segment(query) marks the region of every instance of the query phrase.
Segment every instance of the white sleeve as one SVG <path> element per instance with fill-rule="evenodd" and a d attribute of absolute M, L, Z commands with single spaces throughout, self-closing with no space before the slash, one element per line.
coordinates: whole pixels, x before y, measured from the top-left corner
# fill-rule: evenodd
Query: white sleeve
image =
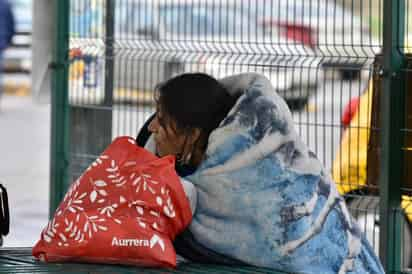
<path fill-rule="evenodd" d="M 197 201 L 197 193 L 196 189 L 193 184 L 189 181 L 180 177 L 179 176 L 180 179 L 186 195 L 190 203 L 190 207 L 192 212 L 192 215 L 194 215 L 196 209 Z M 145 148 L 153 153 L 155 153 L 156 147 L 154 139 L 155 138 L 151 135 L 147 141 L 145 145 Z"/>
<path fill-rule="evenodd" d="M 192 217 L 194 214 L 196 209 L 197 201 L 197 192 L 195 186 L 189 181 L 180 177 L 179 177 L 181 181 L 183 187 L 187 198 L 188 198 L 190 205 L 190 206 L 192 213 Z"/>

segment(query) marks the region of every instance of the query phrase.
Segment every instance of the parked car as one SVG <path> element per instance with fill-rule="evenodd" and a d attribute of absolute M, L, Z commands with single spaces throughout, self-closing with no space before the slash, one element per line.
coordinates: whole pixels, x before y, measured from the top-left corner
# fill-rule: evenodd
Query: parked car
<path fill-rule="evenodd" d="M 6 72 L 31 72 L 31 45 L 32 23 L 32 0 L 12 0 L 14 1 L 9 1 L 12 7 L 13 14 L 15 19 L 15 25 L 16 33 L 13 37 L 12 44 L 9 48 L 5 50 L 4 55 L 4 65 L 3 70 Z"/>
<path fill-rule="evenodd" d="M 267 35 L 255 16 L 246 11 L 244 6 L 223 1 L 207 0 L 186 1 L 168 0 L 149 1 L 145 0 L 135 1 L 116 1 L 114 29 L 115 29 L 114 50 L 114 87 L 118 89 L 145 91 L 151 91 L 156 84 L 182 72 L 201 71 L 219 78 L 232 74 L 252 71 L 264 74 L 270 79 L 280 95 L 292 106 L 302 107 L 316 90 L 318 82 L 322 79 L 323 72 L 320 68 L 321 58 L 316 56 L 313 49 L 303 43 L 294 46 L 292 51 L 288 48 L 286 36 L 274 44 L 272 36 Z M 75 37 L 71 39 L 71 49 L 77 51 L 79 56 L 87 56 L 95 62 L 94 66 L 100 75 L 101 82 L 104 74 L 104 55 L 105 45 L 102 39 Z M 80 98 L 80 94 L 71 98 Z"/>
<path fill-rule="evenodd" d="M 333 68 L 339 71 L 343 79 L 352 79 L 359 76 L 360 69 L 379 52 L 381 48 L 378 39 L 373 36 L 368 23 L 352 11 L 343 7 L 334 1 L 318 0 L 314 1 L 300 0 L 293 0 L 289 1 L 279 0 L 273 0 L 269 1 L 257 1 L 250 5 L 256 14 L 260 22 L 265 28 L 267 32 L 271 33 L 274 38 L 278 37 L 287 36 L 290 50 L 293 50 L 294 45 L 302 43 L 317 50 L 319 55 L 324 57 L 323 67 L 327 68 Z M 367 14 L 371 16 L 371 10 Z"/>

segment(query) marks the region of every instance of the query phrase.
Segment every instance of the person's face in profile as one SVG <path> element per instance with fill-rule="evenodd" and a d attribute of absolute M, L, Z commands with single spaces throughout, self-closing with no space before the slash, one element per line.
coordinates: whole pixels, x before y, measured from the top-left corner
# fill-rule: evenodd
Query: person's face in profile
<path fill-rule="evenodd" d="M 156 146 L 156 154 L 161 157 L 168 155 L 178 155 L 182 153 L 185 142 L 185 134 L 179 134 L 176 128 L 176 124 L 170 117 L 166 117 L 160 110 L 157 110 L 155 118 L 151 122 L 148 127 L 149 131 L 153 134 L 155 140 Z"/>

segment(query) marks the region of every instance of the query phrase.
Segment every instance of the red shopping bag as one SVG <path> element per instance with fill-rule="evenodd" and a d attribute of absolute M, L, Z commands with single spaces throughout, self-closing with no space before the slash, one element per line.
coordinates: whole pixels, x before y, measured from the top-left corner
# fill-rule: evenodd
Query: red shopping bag
<path fill-rule="evenodd" d="M 63 200 L 57 209 L 53 218 L 43 230 L 40 239 L 34 247 L 31 253 L 37 258 L 48 262 L 67 261 L 76 261 L 101 263 L 132 264 L 142 266 L 155 266 L 176 267 L 176 255 L 172 242 L 177 234 L 183 231 L 191 221 L 192 215 L 189 202 L 174 168 L 174 157 L 170 156 L 159 158 L 146 150 L 137 146 L 134 139 L 127 137 L 118 137 L 70 187 Z"/>

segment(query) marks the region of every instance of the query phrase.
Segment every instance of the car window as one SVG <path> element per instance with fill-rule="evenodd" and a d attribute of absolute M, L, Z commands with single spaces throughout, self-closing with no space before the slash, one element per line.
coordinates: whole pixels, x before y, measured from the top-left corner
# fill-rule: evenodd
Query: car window
<path fill-rule="evenodd" d="M 312 17 L 321 19 L 322 18 L 338 16 L 342 16 L 342 9 L 334 3 L 314 4 L 317 2 L 309 2 L 302 5 L 291 5 L 287 7 L 285 6 L 280 10 L 288 10 L 287 14 L 288 16 L 297 18 Z"/>
<path fill-rule="evenodd" d="M 312 18 L 322 20 L 322 18 L 333 17 L 340 17 L 344 15 L 344 10 L 340 6 L 333 3 L 323 2 L 313 1 L 283 1 L 281 2 L 275 1 L 264 4 L 264 2 L 257 2 L 254 8 L 256 12 L 258 17 L 268 19 L 272 19 L 276 21 L 289 21 L 295 19 L 299 19 L 311 17 Z"/>
<path fill-rule="evenodd" d="M 228 7 L 212 6 L 172 5 L 164 5 L 159 8 L 159 15 L 167 31 L 176 34 L 185 34 L 197 36 L 203 36 L 216 35 L 220 36 L 243 35 L 255 35 L 258 30 L 258 28 L 255 23 L 239 10 Z"/>
<path fill-rule="evenodd" d="M 154 20 L 153 10 L 153 6 L 148 4 L 142 3 L 130 2 L 124 1 L 116 2 L 115 24 L 116 34 L 123 35 L 127 34 L 132 35 L 138 34 L 148 30 L 155 27 Z"/>

